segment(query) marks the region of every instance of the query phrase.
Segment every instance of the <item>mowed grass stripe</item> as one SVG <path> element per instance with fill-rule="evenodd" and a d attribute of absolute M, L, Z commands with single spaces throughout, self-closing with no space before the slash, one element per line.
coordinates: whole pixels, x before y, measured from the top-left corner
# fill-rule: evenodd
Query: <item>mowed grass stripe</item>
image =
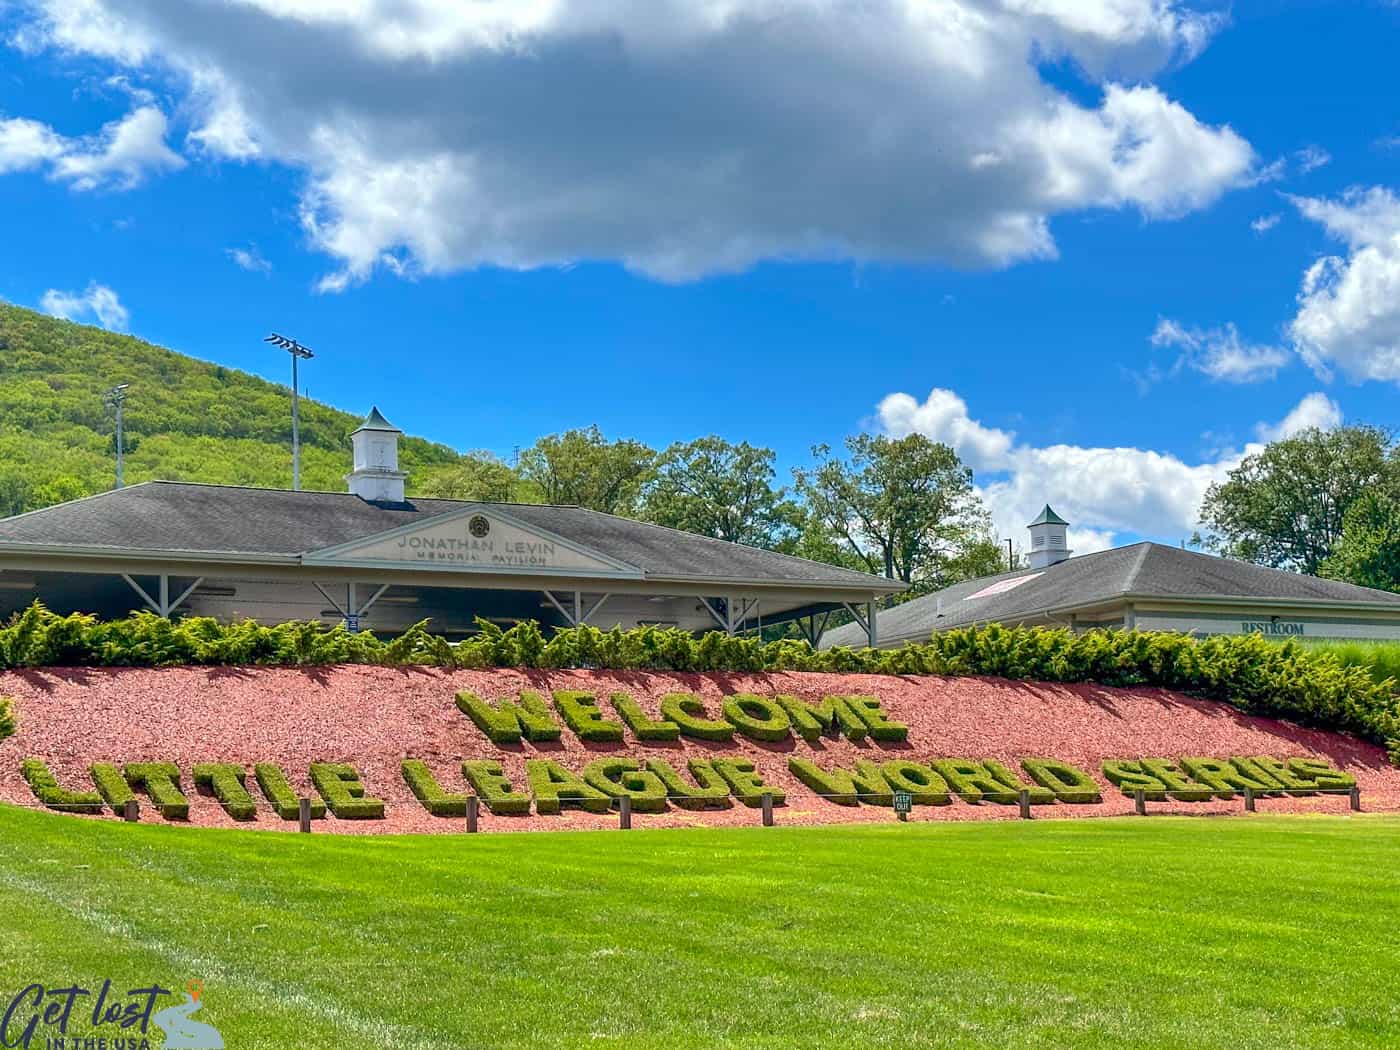
<path fill-rule="evenodd" d="M 978 824 L 401 837 L 302 836 L 93 822 L 0 806 L 0 991 L 11 995 L 30 982 L 207 982 L 205 1017 L 220 1027 L 230 1047 L 305 1045 L 511 1047 L 1064 1046 L 1386 1047 L 1400 1040 L 1400 1014 L 1390 1005 L 1400 972 L 1400 938 L 1391 919 L 1400 907 L 1400 819 L 1377 817 L 1165 818 Z"/>

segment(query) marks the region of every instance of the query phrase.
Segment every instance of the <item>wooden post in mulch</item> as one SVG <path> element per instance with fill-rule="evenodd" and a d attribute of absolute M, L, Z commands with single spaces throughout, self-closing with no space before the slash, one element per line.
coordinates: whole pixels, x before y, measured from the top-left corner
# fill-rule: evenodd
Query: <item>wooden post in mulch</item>
<path fill-rule="evenodd" d="M 1256 812 L 1255 797 L 1253 787 L 1247 786 L 1243 789 L 1244 799 L 1244 807 L 1247 812 Z"/>
<path fill-rule="evenodd" d="M 310 833 L 312 829 L 311 826 L 311 800 L 307 797 L 301 797 L 299 800 L 299 824 L 301 833 Z"/>
<path fill-rule="evenodd" d="M 632 800 L 630 796 L 624 795 L 618 799 L 619 821 L 619 828 L 623 830 L 631 829 L 632 825 Z"/>
<path fill-rule="evenodd" d="M 139 802 L 133 798 L 126 801 L 124 809 L 124 820 L 128 822 L 139 822 Z"/>
<path fill-rule="evenodd" d="M 1358 786 L 1352 786 L 1349 792 L 1350 806 L 1351 811 L 1361 812 L 1360 789 Z"/>
<path fill-rule="evenodd" d="M 466 829 L 467 833 L 476 833 L 478 829 L 479 807 L 479 798 L 474 795 L 468 797 L 466 801 Z"/>
<path fill-rule="evenodd" d="M 1146 794 L 1145 789 L 1136 789 L 1134 792 L 1135 813 L 1140 816 L 1145 816 L 1147 812 L 1146 807 Z"/>
<path fill-rule="evenodd" d="M 764 827 L 770 827 L 774 826 L 773 806 L 773 796 L 771 792 L 763 792 L 761 796 L 762 822 Z"/>
<path fill-rule="evenodd" d="M 1018 799 L 1021 819 L 1029 820 L 1033 818 L 1030 799 L 1030 793 L 1028 789 L 1020 789 Z"/>

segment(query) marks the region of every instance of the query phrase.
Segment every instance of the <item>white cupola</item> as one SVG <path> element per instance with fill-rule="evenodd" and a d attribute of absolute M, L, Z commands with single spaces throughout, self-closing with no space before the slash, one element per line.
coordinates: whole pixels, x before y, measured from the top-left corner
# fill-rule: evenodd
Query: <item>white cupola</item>
<path fill-rule="evenodd" d="M 368 417 L 351 435 L 353 454 L 353 471 L 346 475 L 349 491 L 368 501 L 402 503 L 405 499 L 405 473 L 398 468 L 398 438 L 403 432 L 387 421 L 375 406 Z"/>
<path fill-rule="evenodd" d="M 1043 569 L 1068 559 L 1071 553 L 1067 545 L 1067 530 L 1069 523 L 1056 514 L 1047 503 L 1039 516 L 1028 525 L 1031 541 L 1028 562 L 1031 569 Z"/>

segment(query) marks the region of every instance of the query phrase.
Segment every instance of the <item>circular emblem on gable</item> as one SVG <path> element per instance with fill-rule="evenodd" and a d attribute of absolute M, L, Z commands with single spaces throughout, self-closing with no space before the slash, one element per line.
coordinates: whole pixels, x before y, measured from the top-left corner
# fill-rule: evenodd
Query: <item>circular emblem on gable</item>
<path fill-rule="evenodd" d="M 481 515 L 473 515 L 468 522 L 468 528 L 471 535 L 476 538 L 483 538 L 487 536 L 490 530 L 490 523 L 488 519 Z"/>

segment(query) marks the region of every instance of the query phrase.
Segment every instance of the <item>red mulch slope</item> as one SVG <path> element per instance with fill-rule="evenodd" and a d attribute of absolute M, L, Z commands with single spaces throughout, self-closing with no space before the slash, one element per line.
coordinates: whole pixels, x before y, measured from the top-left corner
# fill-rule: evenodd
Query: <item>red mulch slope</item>
<path fill-rule="evenodd" d="M 276 761 L 303 792 L 313 794 L 305 773 L 311 761 L 351 761 L 360 772 L 370 794 L 389 802 L 385 821 L 323 821 L 317 831 L 461 831 L 460 820 L 431 817 L 411 796 L 398 770 L 402 758 L 426 760 L 447 791 L 465 790 L 458 763 L 467 758 L 499 758 L 520 790 L 526 757 L 553 757 L 574 770 L 601 753 L 664 757 L 683 770 L 684 759 L 698 755 L 743 754 L 789 796 L 777 813 L 778 824 L 893 820 L 889 809 L 840 807 L 813 797 L 785 768 L 790 752 L 813 758 L 825 767 L 863 757 L 997 757 L 1014 768 L 1023 757 L 1046 756 L 1069 761 L 1097 776 L 1101 759 L 1155 756 L 1266 754 L 1278 757 L 1321 756 L 1358 777 L 1365 810 L 1400 810 L 1400 771 L 1388 766 L 1382 749 L 1348 737 L 1242 715 L 1227 706 L 1152 689 L 1129 690 L 995 680 L 791 673 L 761 675 L 616 672 L 466 671 L 341 667 L 324 669 L 56 669 L 0 674 L 0 693 L 18 699 L 20 732 L 0 745 L 0 800 L 37 804 L 18 769 L 25 756 L 44 757 L 62 784 L 74 790 L 88 788 L 87 764 L 165 759 L 180 765 L 187 794 L 193 791 L 191 769 L 199 761 L 238 761 L 251 770 L 253 762 Z M 492 746 L 452 702 L 460 688 L 494 699 L 525 688 L 631 692 L 653 715 L 663 693 L 688 690 L 713 699 L 732 692 L 791 693 L 813 700 L 834 692 L 878 695 L 891 716 L 911 726 L 905 744 L 835 741 L 758 744 L 736 736 L 733 744 L 642 744 L 630 736 L 623 745 L 583 745 L 566 728 L 559 744 L 502 749 Z M 616 826 L 617 817 L 567 811 L 561 816 L 495 817 L 482 809 L 482 831 Z M 635 815 L 635 827 L 759 823 L 758 812 L 737 805 L 729 811 Z M 1016 807 L 955 803 L 915 809 L 915 820 L 1012 819 Z M 1130 812 L 1133 803 L 1106 787 L 1102 805 L 1036 807 L 1036 817 L 1085 816 Z M 1345 797 L 1259 800 L 1260 811 L 1346 811 Z M 191 824 L 233 826 L 212 797 L 192 797 Z M 1152 804 L 1152 811 L 1241 812 L 1240 799 L 1231 802 Z M 253 827 L 294 828 L 261 810 Z M 143 804 L 143 819 L 161 819 Z"/>

